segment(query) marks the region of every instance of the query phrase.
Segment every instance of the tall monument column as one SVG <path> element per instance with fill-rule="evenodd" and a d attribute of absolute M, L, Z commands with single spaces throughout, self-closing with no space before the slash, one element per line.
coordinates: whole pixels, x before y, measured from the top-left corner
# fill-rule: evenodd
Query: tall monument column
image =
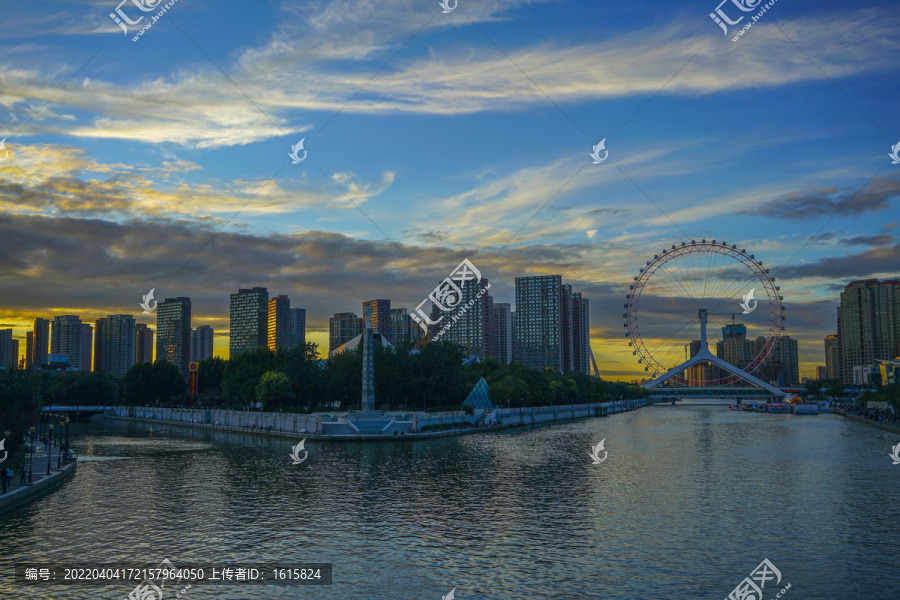
<path fill-rule="evenodd" d="M 374 381 L 374 339 L 373 330 L 371 326 L 371 306 L 367 306 L 365 310 L 365 329 L 362 342 L 363 349 L 362 372 L 362 386 L 361 411 L 373 411 L 375 406 Z"/>

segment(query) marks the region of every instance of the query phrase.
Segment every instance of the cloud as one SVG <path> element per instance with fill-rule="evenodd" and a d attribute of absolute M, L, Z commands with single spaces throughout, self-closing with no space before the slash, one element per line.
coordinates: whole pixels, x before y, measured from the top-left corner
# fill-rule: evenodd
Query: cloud
<path fill-rule="evenodd" d="M 775 270 L 780 278 L 786 279 L 797 278 L 822 278 L 830 280 L 842 280 L 848 282 L 852 279 L 863 279 L 881 276 L 896 277 L 900 263 L 900 243 L 890 246 L 881 246 L 870 248 L 861 252 L 842 256 L 823 258 L 800 265 L 780 267 Z"/>
<path fill-rule="evenodd" d="M 759 215 L 773 218 L 797 220 L 816 219 L 835 215 L 839 213 L 850 215 L 857 215 L 869 212 L 879 212 L 888 208 L 891 202 L 900 195 L 900 176 L 892 175 L 874 179 L 870 184 L 863 189 L 832 186 L 813 188 L 792 192 L 754 208 L 740 211 L 744 214 Z"/>

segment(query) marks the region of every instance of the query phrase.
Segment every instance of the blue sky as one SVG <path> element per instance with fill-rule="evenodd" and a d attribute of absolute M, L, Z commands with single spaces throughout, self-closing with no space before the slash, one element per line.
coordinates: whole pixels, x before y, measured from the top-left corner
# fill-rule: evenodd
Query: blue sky
<path fill-rule="evenodd" d="M 4 3 L 0 37 L 0 134 L 10 155 L 0 163 L 1 320 L 22 340 L 32 317 L 76 313 L 89 320 L 112 313 L 134 312 L 142 294 L 155 286 L 158 298 L 188 294 L 193 300 L 195 325 L 207 323 L 226 335 L 228 293 L 259 284 L 307 309 L 312 340 L 324 342 L 328 316 L 379 296 L 411 309 L 465 257 L 491 279 L 494 300 L 512 302 L 516 275 L 557 273 L 591 299 L 592 343 L 604 376 L 628 379 L 644 375 L 621 336 L 623 296 L 638 268 L 664 247 L 694 238 L 723 238 L 756 253 L 778 276 L 788 309 L 787 333 L 799 339 L 803 376 L 823 361 L 822 337 L 832 332 L 839 289 L 851 279 L 898 276 L 900 169 L 887 156 L 900 137 L 897 95 L 900 10 L 895 3 L 779 0 L 735 43 L 730 36 L 758 11 L 742 13 L 729 1 L 721 10 L 747 17 L 726 36 L 709 17 L 717 2 L 466 2 L 445 15 L 436 1 L 247 2 L 179 0 L 136 42 L 128 36 L 108 17 L 118 2 L 94 1 Z M 610 158 L 595 166 L 587 153 L 604 137 Z M 287 153 L 303 137 L 308 157 L 294 166 Z M 130 0 L 121 9 L 133 20 L 144 14 Z M 227 348 L 227 337 L 219 336 L 217 353 Z"/>

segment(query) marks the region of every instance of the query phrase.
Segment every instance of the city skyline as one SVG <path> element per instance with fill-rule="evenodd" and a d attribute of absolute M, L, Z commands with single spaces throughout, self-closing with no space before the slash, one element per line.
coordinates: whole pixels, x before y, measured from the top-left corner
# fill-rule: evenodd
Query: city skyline
<path fill-rule="evenodd" d="M 200 311 L 193 318 L 216 329 L 215 352 L 220 356 L 228 327 L 228 292 L 254 284 L 303 300 L 310 340 L 326 347 L 329 315 L 357 309 L 364 298 L 387 298 L 410 310 L 464 257 L 490 278 L 497 301 L 513 301 L 515 276 L 557 274 L 590 299 L 590 339 L 602 375 L 612 379 L 640 379 L 644 373 L 620 335 L 620 303 L 636 271 L 664 247 L 697 238 L 726 239 L 760 256 L 778 277 L 788 307 L 787 332 L 800 343 L 801 375 L 825 363 L 821 340 L 833 331 L 834 305 L 849 280 L 896 277 L 900 248 L 896 211 L 900 170 L 887 156 L 900 137 L 900 117 L 895 108 L 896 61 L 882 50 L 900 39 L 891 2 L 868 0 L 858 7 L 837 2 L 781 3 L 735 43 L 708 16 L 713 6 L 652 1 L 646 5 L 587 6 L 518 0 L 481 3 L 446 14 L 394 0 L 360 12 L 345 0 L 298 6 L 280 2 L 258 6 L 243 28 L 240 45 L 223 44 L 218 28 L 240 4 L 224 0 L 211 15 L 198 6 L 178 4 L 177 13 L 192 29 L 158 26 L 133 44 L 96 4 L 55 6 L 51 16 L 31 4 L 11 5 L 0 30 L 9 67 L 0 133 L 6 145 L 0 164 L 0 249 L 8 260 L 0 293 L 0 329 L 12 328 L 21 345 L 32 318 L 78 314 L 86 324 L 106 315 L 136 312 L 135 301 L 155 287 L 157 298 L 187 296 Z M 303 138 L 308 157 L 294 165 L 287 153 Z M 600 165 L 588 155 L 602 139 L 609 154 Z M 203 52 L 181 51 L 187 34 Z"/>

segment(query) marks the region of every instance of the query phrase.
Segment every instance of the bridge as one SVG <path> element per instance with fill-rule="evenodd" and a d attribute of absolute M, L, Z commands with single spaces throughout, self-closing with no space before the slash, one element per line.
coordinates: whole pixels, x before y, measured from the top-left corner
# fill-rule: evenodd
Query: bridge
<path fill-rule="evenodd" d="M 677 400 L 683 398 L 702 398 L 709 397 L 737 399 L 739 404 L 742 399 L 781 399 L 786 395 L 785 391 L 769 384 L 712 354 L 708 347 L 706 330 L 707 320 L 707 309 L 699 309 L 699 315 L 701 332 L 700 349 L 693 357 L 670 370 L 661 376 L 643 386 L 650 390 L 650 397 L 656 401 Z M 701 363 L 715 365 L 730 374 L 737 377 L 750 386 L 739 387 L 735 386 L 711 386 L 707 387 L 662 385 L 684 372 L 690 367 Z"/>

